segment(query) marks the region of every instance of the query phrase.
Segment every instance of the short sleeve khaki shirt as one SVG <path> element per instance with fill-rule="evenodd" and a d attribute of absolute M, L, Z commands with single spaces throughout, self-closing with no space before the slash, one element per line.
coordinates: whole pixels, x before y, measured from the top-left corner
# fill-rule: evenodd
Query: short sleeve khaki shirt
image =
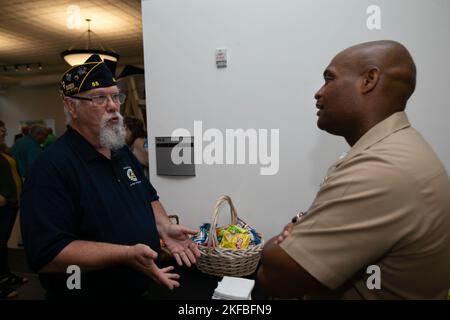
<path fill-rule="evenodd" d="M 444 167 L 432 149 L 417 131 L 411 127 L 405 113 L 400 111 L 379 123 L 366 133 L 352 148 L 346 156 L 336 162 L 329 170 L 307 214 L 295 226 L 291 235 L 280 245 L 293 259 L 318 280 L 330 289 L 333 297 L 343 299 L 446 299 L 450 283 L 450 181 Z M 367 272 L 367 268 L 372 265 L 379 267 L 381 289 L 369 289 L 367 281 L 374 271 Z"/>

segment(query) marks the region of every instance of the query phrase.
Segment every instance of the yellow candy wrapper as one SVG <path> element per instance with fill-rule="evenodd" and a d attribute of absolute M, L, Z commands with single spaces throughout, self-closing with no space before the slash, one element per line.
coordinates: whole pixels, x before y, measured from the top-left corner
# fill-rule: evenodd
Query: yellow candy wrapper
<path fill-rule="evenodd" d="M 249 245 L 251 240 L 251 236 L 248 234 L 238 233 L 234 233 L 227 230 L 224 230 L 220 233 L 222 233 L 222 238 L 220 243 L 220 247 L 224 248 L 239 249 L 247 249 Z"/>

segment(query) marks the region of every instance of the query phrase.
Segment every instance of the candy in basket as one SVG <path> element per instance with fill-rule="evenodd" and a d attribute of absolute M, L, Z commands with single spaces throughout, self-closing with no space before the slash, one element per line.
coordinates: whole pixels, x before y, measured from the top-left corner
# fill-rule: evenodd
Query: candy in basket
<path fill-rule="evenodd" d="M 197 243 L 202 254 L 198 259 L 197 264 L 197 268 L 204 273 L 220 276 L 242 276 L 251 274 L 255 272 L 258 264 L 264 243 L 263 239 L 257 231 L 242 220 L 238 218 L 236 210 L 229 196 L 222 196 L 217 202 L 213 214 L 211 223 L 204 223 L 200 228 L 200 232 L 191 239 Z M 225 203 L 229 203 L 231 214 L 231 222 L 228 226 L 217 227 L 217 222 L 220 206 Z"/>

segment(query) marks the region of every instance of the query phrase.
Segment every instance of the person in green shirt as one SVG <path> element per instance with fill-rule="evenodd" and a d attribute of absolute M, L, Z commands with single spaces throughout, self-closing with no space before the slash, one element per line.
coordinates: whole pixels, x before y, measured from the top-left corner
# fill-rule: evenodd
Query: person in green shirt
<path fill-rule="evenodd" d="M 30 128 L 30 134 L 21 138 L 15 142 L 11 150 L 13 156 L 16 161 L 18 166 L 19 172 L 23 178 L 25 178 L 32 164 L 38 156 L 42 151 L 40 145 L 46 140 L 48 133 L 47 128 L 37 125 Z"/>
<path fill-rule="evenodd" d="M 53 129 L 51 128 L 47 128 L 48 134 L 48 135 L 43 144 L 42 145 L 43 149 L 45 149 L 51 145 L 55 140 L 56 142 L 57 137 L 53 134 Z"/>

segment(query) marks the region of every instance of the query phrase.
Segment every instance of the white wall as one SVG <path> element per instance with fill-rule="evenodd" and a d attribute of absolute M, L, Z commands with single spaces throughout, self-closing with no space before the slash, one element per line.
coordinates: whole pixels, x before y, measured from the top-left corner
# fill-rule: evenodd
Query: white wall
<path fill-rule="evenodd" d="M 55 134 L 59 137 L 65 130 L 65 120 L 62 102 L 59 93 L 58 83 L 50 85 L 27 87 L 22 86 L 16 87 L 10 87 L 0 94 L 0 119 L 5 122 L 8 131 L 8 135 L 6 141 L 7 145 L 11 146 L 15 135 L 20 131 L 19 122 L 25 120 L 55 119 Z"/>
<path fill-rule="evenodd" d="M 362 42 L 381 39 L 393 39 L 401 42 L 409 48 L 418 66 L 418 87 L 409 104 L 408 113 L 414 126 L 420 130 L 436 151 L 448 170 L 450 169 L 450 149 L 447 142 L 450 107 L 445 96 L 450 84 L 450 21 L 448 17 L 450 2 L 446 0 L 375 0 L 310 0 L 144 0 L 142 4 L 148 117 L 150 139 L 151 179 L 168 211 L 180 214 L 182 223 L 194 227 L 210 219 L 215 201 L 221 194 L 228 194 L 234 199 L 239 215 L 259 229 L 267 238 L 279 232 L 291 217 L 301 209 L 307 209 L 312 201 L 327 167 L 333 163 L 340 154 L 349 148 L 342 139 L 317 130 L 314 94 L 322 84 L 322 72 L 334 55 L 348 46 Z M 259 173 L 259 165 L 196 165 L 197 177 L 173 178 L 155 175 L 154 137 L 170 135 L 175 128 L 188 128 L 192 133 L 194 120 L 202 120 L 204 128 L 218 128 L 224 132 L 226 128 L 247 128 L 280 129 L 280 169 L 277 175 L 263 177 Z M 373 3 L 381 7 L 382 29 L 370 31 L 366 26 L 366 8 Z M 229 68 L 216 70 L 214 59 L 215 48 L 224 46 L 229 48 Z"/>

